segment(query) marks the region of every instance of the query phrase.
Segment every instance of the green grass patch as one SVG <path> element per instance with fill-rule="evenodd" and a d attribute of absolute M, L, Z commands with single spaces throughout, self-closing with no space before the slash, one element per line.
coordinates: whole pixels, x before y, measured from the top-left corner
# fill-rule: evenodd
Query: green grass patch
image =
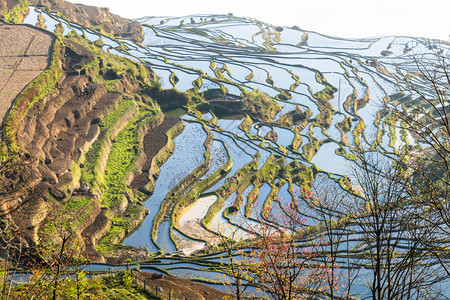
<path fill-rule="evenodd" d="M 127 112 L 137 113 L 135 102 L 132 100 L 123 100 L 113 112 L 103 119 L 102 123 L 101 132 L 98 139 L 91 146 L 85 155 L 84 166 L 81 170 L 81 179 L 88 183 L 91 188 L 98 188 L 102 181 L 103 175 L 99 171 L 99 165 L 102 158 L 102 154 L 106 154 L 106 146 L 112 141 L 108 141 L 114 136 L 114 132 L 117 128 L 118 124 Z"/>
<path fill-rule="evenodd" d="M 73 198 L 69 198 L 63 206 L 63 211 L 70 211 L 78 210 L 86 206 L 92 199 L 84 197 L 71 197 Z"/>
<path fill-rule="evenodd" d="M 337 149 L 336 150 L 336 154 L 337 154 L 346 158 L 346 159 L 356 161 L 357 159 L 356 155 L 352 153 L 347 153 L 345 149 L 341 147 Z"/>
<path fill-rule="evenodd" d="M 299 77 L 299 76 L 294 73 L 293 72 L 292 70 L 288 70 L 288 71 L 291 75 L 291 78 L 295 80 L 294 84 L 291 85 L 289 90 L 293 92 L 301 83 Z"/>
<path fill-rule="evenodd" d="M 96 247 L 97 250 L 104 254 L 108 253 L 112 253 L 116 248 L 116 244 L 119 240 L 120 237 L 123 236 L 124 232 L 123 228 L 122 228 L 118 226 L 112 226 L 105 236 L 99 241 L 99 243 Z"/>
<path fill-rule="evenodd" d="M 268 95 L 258 90 L 251 91 L 244 91 L 242 101 L 244 110 L 253 117 L 262 120 L 267 121 L 271 121 L 275 116 L 281 109 L 280 105 L 273 99 Z"/>
<path fill-rule="evenodd" d="M 249 117 L 251 116 L 247 115 L 246 116 L 243 122 L 239 125 L 239 129 L 240 129 L 247 133 L 250 129 L 253 123 L 253 120 Z"/>
<path fill-rule="evenodd" d="M 101 202 L 108 207 L 112 206 L 124 192 L 128 189 L 125 181 L 132 169 L 134 169 L 135 163 L 138 157 L 139 151 L 142 151 L 140 143 L 141 143 L 141 138 L 140 125 L 157 117 L 157 113 L 150 108 L 140 104 L 138 116 L 129 122 L 117 136 L 116 141 L 111 147 L 106 166 L 105 168 L 104 183 L 106 190 L 102 195 Z"/>
<path fill-rule="evenodd" d="M 29 10 L 28 5 L 29 5 L 28 1 L 20 1 L 20 4 L 15 6 L 13 9 L 9 10 L 5 8 L 1 11 L 0 12 L 0 19 L 2 19 L 6 22 L 9 23 L 22 24 L 23 21 L 26 16 L 29 12 Z"/>
<path fill-rule="evenodd" d="M 140 205 L 132 204 L 127 206 L 127 210 L 123 213 L 112 218 L 111 219 L 111 228 L 108 232 L 99 242 L 96 249 L 105 254 L 108 253 L 114 253 L 116 250 L 116 245 L 120 243 L 125 237 L 127 235 L 135 230 L 141 222 L 145 214 L 145 207 Z"/>
<path fill-rule="evenodd" d="M 39 299 L 50 299 L 55 295 L 57 299 L 125 299 L 142 300 L 146 299 L 161 300 L 163 299 L 146 290 L 141 287 L 134 284 L 133 272 L 127 271 L 123 271 L 114 274 L 97 276 L 89 278 L 87 276 L 87 272 L 82 270 L 74 270 L 70 276 L 61 276 L 55 291 L 53 288 L 54 284 L 52 276 L 40 278 L 41 274 L 30 274 L 31 278 L 30 282 L 25 284 L 15 285 L 7 292 L 11 299 L 23 299 L 28 298 L 27 295 L 39 294 Z"/>
<path fill-rule="evenodd" d="M 248 81 L 251 81 L 253 79 L 254 75 L 255 75 L 253 71 L 251 71 L 251 73 L 244 78 Z"/>

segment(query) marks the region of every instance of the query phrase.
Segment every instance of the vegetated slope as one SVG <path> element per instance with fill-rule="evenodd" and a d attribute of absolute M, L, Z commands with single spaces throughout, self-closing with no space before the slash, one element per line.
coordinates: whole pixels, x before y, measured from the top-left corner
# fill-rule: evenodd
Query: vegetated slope
<path fill-rule="evenodd" d="M 183 299 L 197 299 L 201 300 L 206 299 L 226 299 L 227 294 L 226 293 L 207 285 L 182 278 L 155 273 L 141 272 L 134 272 L 134 276 L 136 276 L 140 282 L 145 281 L 150 290 L 154 291 L 158 290 L 158 295 L 168 300 L 170 291 L 173 291 L 172 298 Z"/>

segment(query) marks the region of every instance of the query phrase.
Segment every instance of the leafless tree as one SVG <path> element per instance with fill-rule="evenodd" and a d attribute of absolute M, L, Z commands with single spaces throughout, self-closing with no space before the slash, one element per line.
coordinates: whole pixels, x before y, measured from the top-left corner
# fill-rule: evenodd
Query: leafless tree
<path fill-rule="evenodd" d="M 352 232 L 347 227 L 350 221 L 349 208 L 354 202 L 354 197 L 349 196 L 340 186 L 323 174 L 319 174 L 315 179 L 312 188 L 312 192 L 310 196 L 310 202 L 313 207 L 319 223 L 322 236 L 318 247 L 319 251 L 317 258 L 324 266 L 330 274 L 326 277 L 330 299 L 336 299 L 338 295 L 341 300 L 344 297 L 349 298 L 351 293 L 351 288 L 357 275 L 357 269 L 353 269 L 349 253 L 352 250 L 349 245 L 349 238 Z"/>
<path fill-rule="evenodd" d="M 403 165 L 404 157 L 394 160 L 383 157 L 378 153 L 361 151 L 358 155 L 357 166 L 354 171 L 364 201 L 357 202 L 353 211 L 355 222 L 360 231 L 362 242 L 359 250 L 363 257 L 362 263 L 369 271 L 369 286 L 373 299 L 421 299 L 424 291 L 431 292 L 435 284 L 442 280 L 442 276 L 434 267 L 435 261 L 428 250 L 424 245 L 425 240 L 432 243 L 427 227 L 417 221 L 416 215 L 417 207 L 410 197 L 411 183 L 411 175 Z"/>
<path fill-rule="evenodd" d="M 410 207 L 415 207 L 411 212 L 409 225 L 414 228 L 427 228 L 427 236 L 416 237 L 427 250 L 433 254 L 449 277 L 450 273 L 447 256 L 448 238 L 450 234 L 450 200 L 449 196 L 450 188 L 450 105 L 449 101 L 450 87 L 450 49 L 446 44 L 435 42 L 429 42 L 427 51 L 422 53 L 416 53 L 410 56 L 411 64 L 408 73 L 402 73 L 402 83 L 406 92 L 412 94 L 398 103 L 388 102 L 385 108 L 399 120 L 402 128 L 411 134 L 415 141 L 411 141 L 411 145 L 404 147 L 401 151 L 405 158 L 402 162 L 409 173 L 409 185 L 407 191 Z"/>

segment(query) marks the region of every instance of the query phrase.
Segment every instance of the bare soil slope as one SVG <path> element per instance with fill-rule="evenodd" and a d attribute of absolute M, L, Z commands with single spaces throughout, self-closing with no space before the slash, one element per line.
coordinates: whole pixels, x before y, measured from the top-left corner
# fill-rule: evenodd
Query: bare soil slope
<path fill-rule="evenodd" d="M 0 23 L 0 119 L 0 123 L 3 123 L 5 116 L 13 101 L 26 85 L 48 67 L 54 39 L 53 35 L 40 30 L 26 26 L 18 25 L 9 25 Z"/>

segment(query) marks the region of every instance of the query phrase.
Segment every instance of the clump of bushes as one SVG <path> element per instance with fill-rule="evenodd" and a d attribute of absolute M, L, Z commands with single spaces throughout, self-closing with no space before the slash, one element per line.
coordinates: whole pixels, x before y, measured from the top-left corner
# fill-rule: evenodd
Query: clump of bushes
<path fill-rule="evenodd" d="M 255 118 L 260 120 L 271 121 L 274 117 L 281 109 L 280 105 L 273 99 L 268 95 L 258 90 L 254 90 L 250 92 L 244 92 L 242 102 L 244 111 L 251 115 Z"/>

